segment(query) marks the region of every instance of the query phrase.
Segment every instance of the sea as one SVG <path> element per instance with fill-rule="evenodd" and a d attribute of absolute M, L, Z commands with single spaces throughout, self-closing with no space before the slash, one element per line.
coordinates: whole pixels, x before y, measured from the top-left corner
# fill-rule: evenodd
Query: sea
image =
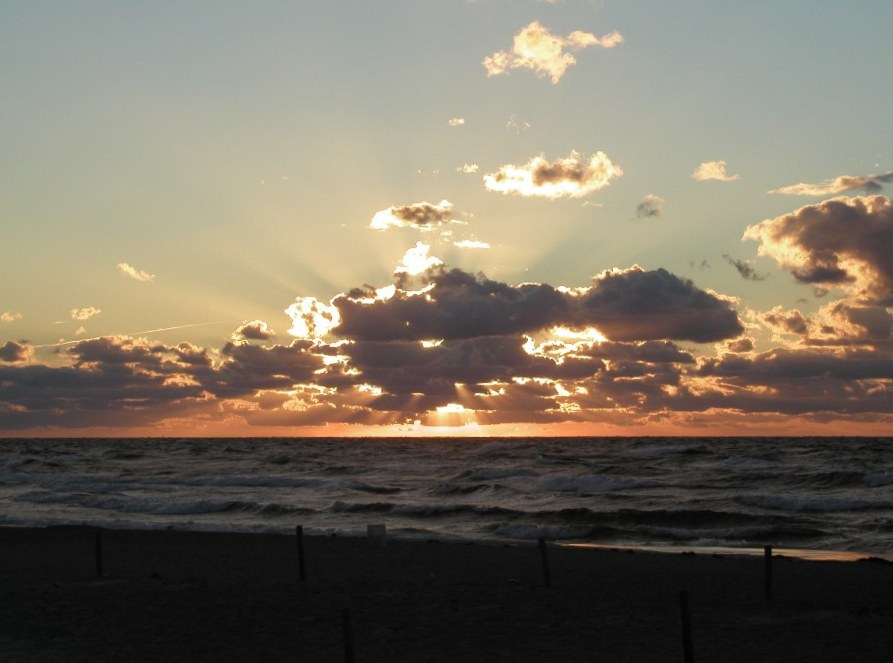
<path fill-rule="evenodd" d="M 764 545 L 808 551 L 835 551 L 885 557 L 893 556 L 893 438 L 620 438 L 432 438 L 0 439 L 0 526 L 90 525 L 111 528 L 293 533 L 297 524 L 309 535 L 365 536 L 368 525 L 385 525 L 388 537 L 511 543 L 545 539 L 566 544 L 667 549 L 761 549 Z"/>

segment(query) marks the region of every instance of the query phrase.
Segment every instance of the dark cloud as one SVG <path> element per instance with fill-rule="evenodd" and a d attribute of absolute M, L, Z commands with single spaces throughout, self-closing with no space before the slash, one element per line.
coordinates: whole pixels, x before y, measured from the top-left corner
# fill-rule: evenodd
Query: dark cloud
<path fill-rule="evenodd" d="M 760 241 L 759 254 L 773 257 L 782 266 L 790 269 L 795 278 L 801 282 L 829 286 L 842 286 L 864 303 L 888 305 L 893 303 L 893 224 L 893 204 L 884 196 L 856 198 L 837 198 L 806 207 L 748 228 L 743 238 Z"/>
<path fill-rule="evenodd" d="M 808 321 L 798 309 L 786 310 L 779 306 L 774 308 L 770 311 L 762 315 L 762 319 L 772 328 L 778 332 L 790 334 L 805 335 L 808 331 Z"/>
<path fill-rule="evenodd" d="M 860 305 L 845 301 L 836 301 L 823 306 L 816 314 L 816 323 L 813 327 L 808 342 L 815 345 L 867 345 L 881 347 L 893 346 L 893 316 L 885 307 Z"/>
<path fill-rule="evenodd" d="M 27 362 L 32 358 L 33 352 L 29 346 L 23 345 L 12 341 L 8 341 L 2 346 L 0 346 L 0 362 L 13 363 Z"/>
<path fill-rule="evenodd" d="M 637 207 L 636 214 L 638 218 L 657 217 L 661 216 L 664 200 L 658 196 L 651 194 L 647 194 L 640 202 Z"/>
<path fill-rule="evenodd" d="M 762 281 L 766 279 L 767 275 L 757 273 L 755 269 L 747 262 L 742 260 L 733 259 L 729 254 L 725 253 L 721 255 L 729 264 L 733 266 L 744 279 L 755 281 Z"/>
<path fill-rule="evenodd" d="M 739 339 L 733 340 L 726 343 L 725 347 L 729 352 L 740 353 L 752 352 L 754 349 L 754 344 L 751 338 L 744 337 Z"/>
<path fill-rule="evenodd" d="M 582 197 L 607 186 L 611 180 L 624 174 L 622 169 L 613 163 L 604 152 L 596 152 L 586 161 L 577 151 L 572 151 L 569 156 L 548 162 L 543 154 L 531 158 L 527 163 L 519 166 L 510 164 L 502 165 L 497 172 L 485 175 L 484 179 L 486 190 L 507 194 L 543 197 L 551 199 L 566 197 Z"/>
<path fill-rule="evenodd" d="M 378 212 L 374 215 L 370 223 L 371 229 L 384 230 L 394 227 L 410 227 L 421 230 L 428 230 L 436 226 L 450 223 L 453 206 L 448 200 L 443 200 L 436 204 L 422 202 L 401 206 L 393 206 Z"/>
<path fill-rule="evenodd" d="M 275 332 L 268 326 L 266 322 L 259 320 L 243 322 L 233 333 L 231 337 L 232 341 L 262 340 L 268 340 L 276 336 Z"/>
<path fill-rule="evenodd" d="M 362 340 L 399 340 L 454 339 L 516 334 L 549 326 L 567 318 L 568 299 L 550 286 L 538 284 L 511 286 L 457 269 L 447 270 L 437 268 L 429 271 L 426 281 L 430 289 L 422 295 L 398 288 L 391 299 L 369 301 L 374 292 L 368 290 L 355 290 L 335 298 L 332 303 L 339 310 L 341 323 L 333 330 L 341 337 Z"/>
<path fill-rule="evenodd" d="M 558 325 L 577 327 L 595 327 L 611 340 L 630 341 L 668 339 L 708 342 L 736 336 L 744 330 L 729 303 L 662 269 L 647 271 L 637 268 L 607 272 L 597 277 L 591 287 L 570 291 L 560 290 L 546 284 L 523 284 L 512 286 L 459 270 L 431 269 L 424 278 L 424 295 L 398 287 L 393 296 L 384 300 L 375 298 L 375 289 L 358 289 L 335 298 L 332 303 L 339 313 L 341 323 L 332 331 L 340 337 L 361 340 L 399 340 L 454 339 L 520 334 Z"/>
<path fill-rule="evenodd" d="M 737 355 L 725 355 L 720 358 L 707 358 L 703 360 L 698 371 L 700 375 L 732 377 L 753 383 L 769 385 L 775 380 L 785 381 L 811 379 L 844 380 L 893 379 L 893 357 L 868 351 L 858 350 L 840 354 L 821 350 L 777 348 L 748 358 Z M 820 389 L 815 395 L 821 396 Z"/>
<path fill-rule="evenodd" d="M 628 270 L 617 270 L 606 272 L 596 278 L 594 286 L 580 298 L 577 323 L 595 326 L 611 340 L 626 341 L 669 339 L 703 342 L 716 341 L 736 336 L 743 332 L 743 327 L 730 303 L 698 288 L 690 280 L 680 278 L 663 269 L 648 271 L 635 267 Z"/>

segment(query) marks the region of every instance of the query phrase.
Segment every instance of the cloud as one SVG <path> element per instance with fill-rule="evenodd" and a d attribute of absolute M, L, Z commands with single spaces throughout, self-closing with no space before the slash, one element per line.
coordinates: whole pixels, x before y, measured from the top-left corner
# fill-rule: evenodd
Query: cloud
<path fill-rule="evenodd" d="M 762 281 L 766 279 L 767 275 L 757 273 L 753 267 L 749 262 L 732 258 L 729 254 L 723 252 L 722 257 L 737 270 L 741 277 L 747 280 L 758 281 Z"/>
<path fill-rule="evenodd" d="M 783 187 L 769 191 L 769 193 L 808 196 L 816 196 L 833 195 L 853 190 L 861 190 L 868 194 L 881 192 L 884 184 L 893 182 L 893 171 L 878 175 L 856 176 L 841 176 L 816 184 L 800 183 Z"/>
<path fill-rule="evenodd" d="M 780 306 L 776 306 L 771 310 L 761 315 L 762 320 L 776 333 L 788 334 L 805 335 L 808 331 L 808 319 L 804 317 L 798 309 L 786 310 Z"/>
<path fill-rule="evenodd" d="M 117 269 L 121 274 L 138 281 L 143 282 L 149 282 L 155 279 L 156 275 L 141 270 L 137 270 L 136 268 L 125 262 L 117 263 Z"/>
<path fill-rule="evenodd" d="M 508 120 L 506 124 L 506 128 L 516 133 L 520 133 L 521 131 L 525 131 L 531 128 L 531 122 L 524 120 L 517 120 L 515 115 L 511 115 Z"/>
<path fill-rule="evenodd" d="M 487 249 L 491 248 L 490 244 L 488 243 L 476 240 L 462 240 L 454 242 L 453 241 L 453 245 L 459 248 L 474 249 Z"/>
<path fill-rule="evenodd" d="M 235 342 L 253 340 L 268 340 L 276 336 L 275 332 L 268 326 L 266 322 L 259 320 L 245 321 L 235 330 L 231 336 L 231 340 Z"/>
<path fill-rule="evenodd" d="M 9 323 L 22 319 L 23 315 L 19 312 L 11 312 L 3 311 L 0 315 L 0 322 Z"/>
<path fill-rule="evenodd" d="M 691 281 L 681 279 L 662 269 L 646 271 L 639 267 L 623 270 L 610 270 L 595 277 L 591 286 L 573 289 L 558 289 L 547 284 L 525 283 L 514 286 L 440 265 L 433 265 L 417 273 L 411 290 L 400 274 L 395 284 L 387 289 L 357 288 L 335 297 L 328 308 L 317 302 L 312 306 L 301 305 L 291 311 L 294 320 L 293 333 L 301 338 L 313 338 L 310 332 L 323 330 L 337 337 L 358 341 L 422 341 L 428 339 L 454 339 L 522 334 L 560 325 L 576 328 L 595 327 L 610 340 L 635 341 L 670 339 L 710 342 L 739 335 L 744 330 L 729 302 L 697 288 Z"/>
<path fill-rule="evenodd" d="M 465 125 L 465 118 L 454 117 L 448 120 L 448 125 L 452 127 L 457 127 Z"/>
<path fill-rule="evenodd" d="M 774 258 L 782 267 L 789 269 L 797 280 L 803 283 L 841 287 L 863 303 L 893 305 L 893 229 L 893 205 L 885 196 L 877 196 L 852 198 L 842 197 L 803 207 L 791 213 L 748 227 L 742 238 L 759 242 L 758 254 Z"/>
<path fill-rule="evenodd" d="M 7 341 L 4 345 L 0 346 L 0 361 L 7 363 L 18 363 L 27 362 L 33 358 L 33 351 L 29 346 L 17 343 L 13 341 Z"/>
<path fill-rule="evenodd" d="M 661 198 L 653 194 L 647 194 L 640 202 L 637 207 L 636 213 L 638 218 L 657 217 L 661 216 L 664 199 Z"/>
<path fill-rule="evenodd" d="M 465 174 L 469 174 L 476 173 L 479 168 L 477 164 L 470 164 L 466 163 L 456 169 L 456 171 Z"/>
<path fill-rule="evenodd" d="M 719 161 L 703 162 L 694 170 L 691 176 L 694 179 L 699 181 L 716 180 L 726 182 L 734 181 L 739 179 L 740 175 L 728 175 L 726 172 L 726 162 L 721 160 Z"/>
<path fill-rule="evenodd" d="M 102 313 L 100 309 L 91 306 L 79 309 L 75 308 L 70 311 L 70 315 L 73 320 L 84 321 Z"/>
<path fill-rule="evenodd" d="M 623 37 L 615 31 L 599 38 L 592 34 L 579 31 L 572 32 L 566 37 L 554 35 L 536 20 L 522 29 L 513 39 L 513 45 L 510 50 L 496 52 L 484 59 L 483 64 L 489 77 L 508 73 L 509 69 L 524 68 L 534 70 L 539 77 L 549 77 L 553 84 L 558 83 L 569 67 L 576 63 L 576 58 L 567 50 L 578 50 L 594 46 L 611 48 L 623 42 Z"/>
<path fill-rule="evenodd" d="M 386 230 L 390 228 L 401 228 L 409 227 L 425 231 L 437 226 L 450 223 L 453 206 L 449 201 L 445 199 L 436 204 L 422 202 L 401 206 L 393 206 L 378 212 L 374 215 L 370 223 L 370 228 L 378 230 Z"/>
<path fill-rule="evenodd" d="M 532 158 L 522 166 L 502 165 L 497 172 L 483 176 L 487 190 L 505 194 L 518 194 L 524 196 L 534 196 L 555 199 L 565 197 L 577 198 L 587 195 L 608 185 L 611 180 L 623 174 L 622 168 L 613 164 L 604 152 L 597 152 L 590 157 L 588 161 L 582 160 L 578 152 L 572 151 L 568 157 L 556 159 L 553 163 L 548 162 L 542 154 Z"/>
<path fill-rule="evenodd" d="M 418 241 L 415 246 L 406 251 L 400 263 L 395 270 L 395 274 L 403 274 L 414 276 L 438 267 L 443 264 L 441 260 L 435 256 L 429 256 L 430 249 L 430 245 Z M 380 297 L 380 293 L 376 296 Z"/>
<path fill-rule="evenodd" d="M 893 350 L 893 317 L 886 307 L 860 305 L 845 301 L 835 301 L 822 306 L 813 317 L 807 341 L 810 345 L 840 346 L 865 345 Z"/>
<path fill-rule="evenodd" d="M 596 327 L 610 339 L 622 341 L 669 339 L 711 342 L 737 336 L 743 332 L 743 328 L 729 301 L 697 288 L 692 281 L 678 277 L 663 269 L 647 271 L 637 266 L 624 270 L 608 270 L 595 277 L 594 284 L 590 289 L 574 293 L 579 300 L 578 322 Z"/>

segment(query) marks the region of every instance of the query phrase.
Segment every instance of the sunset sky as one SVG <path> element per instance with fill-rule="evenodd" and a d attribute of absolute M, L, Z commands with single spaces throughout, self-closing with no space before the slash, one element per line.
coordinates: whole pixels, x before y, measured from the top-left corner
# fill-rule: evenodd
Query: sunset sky
<path fill-rule="evenodd" d="M 893 428 L 893 204 L 885 195 L 893 185 L 893 90 L 884 77 L 893 57 L 893 4 L 887 0 L 831 1 L 443 0 L 287 2 L 55 2 L 7 0 L 0 7 L 0 436 L 26 435 L 883 434 Z"/>

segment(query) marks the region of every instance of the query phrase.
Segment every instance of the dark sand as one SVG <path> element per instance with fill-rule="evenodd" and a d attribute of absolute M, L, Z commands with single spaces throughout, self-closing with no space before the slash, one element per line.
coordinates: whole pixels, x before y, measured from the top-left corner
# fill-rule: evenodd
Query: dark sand
<path fill-rule="evenodd" d="M 700 662 L 886 662 L 893 660 L 893 565 L 879 562 L 813 562 L 775 557 L 773 600 L 764 599 L 763 559 L 548 547 L 552 586 L 545 588 L 537 547 L 389 541 L 386 547 L 375 547 L 362 538 L 306 538 L 306 582 L 299 582 L 295 537 L 174 532 L 103 531 L 103 578 L 96 578 L 93 532 L 84 528 L 0 529 L 0 661 L 263 661 L 344 662 L 342 610 L 350 607 L 357 662 L 488 661 L 568 661 L 653 662 L 683 661 L 678 591 L 688 591 L 695 659 Z"/>

